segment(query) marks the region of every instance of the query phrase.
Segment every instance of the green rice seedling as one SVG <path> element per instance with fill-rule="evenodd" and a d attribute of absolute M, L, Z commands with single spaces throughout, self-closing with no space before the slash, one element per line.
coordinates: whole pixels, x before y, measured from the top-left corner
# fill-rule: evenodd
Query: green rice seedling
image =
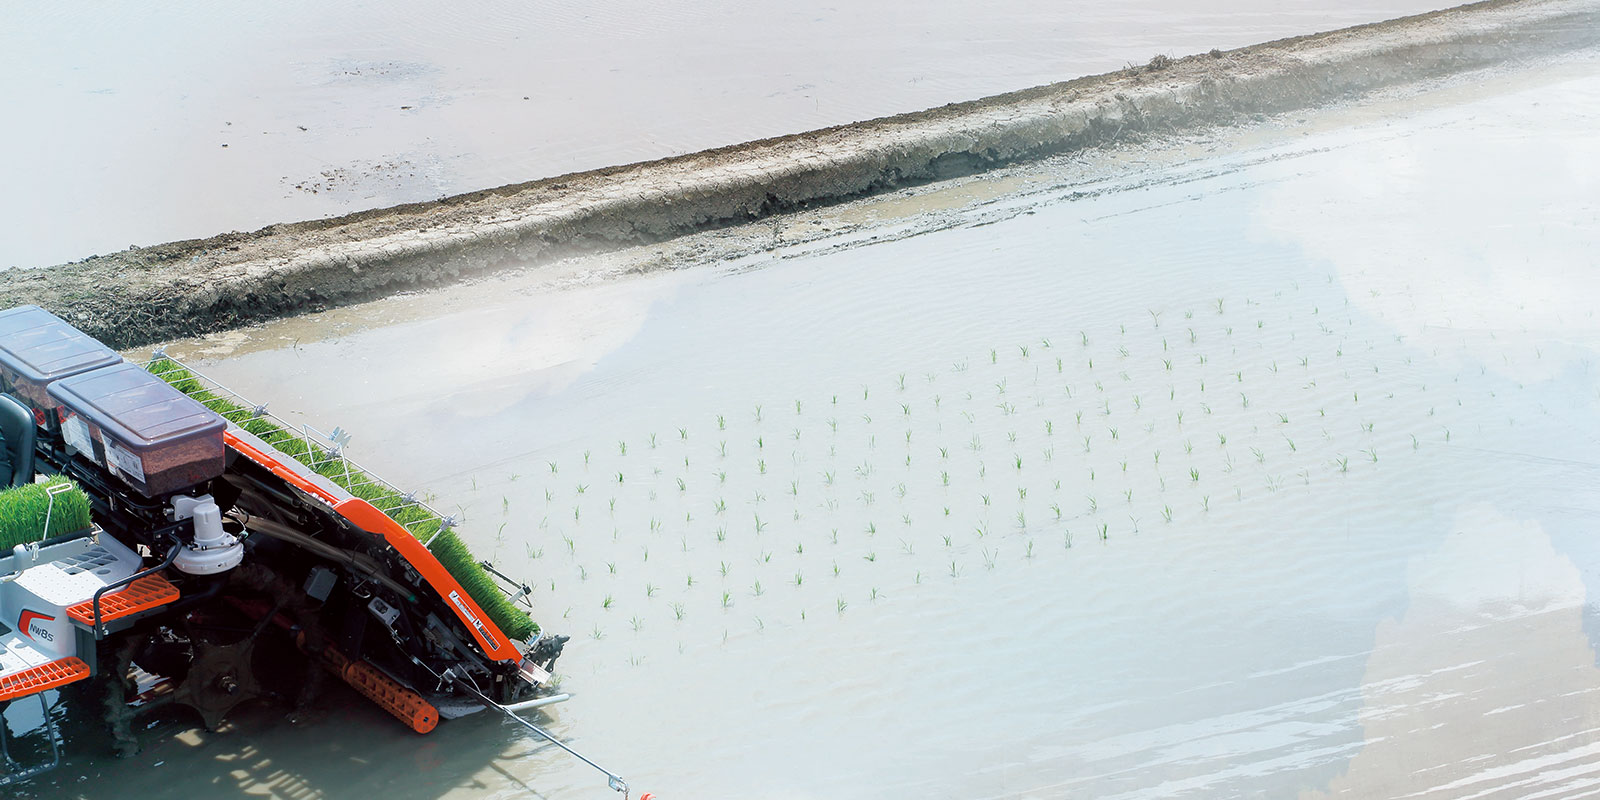
<path fill-rule="evenodd" d="M 1023 464 L 1022 460 L 1019 455 L 1014 454 L 1014 466 L 1016 470 L 1020 472 L 1023 468 Z"/>
<path fill-rule="evenodd" d="M 832 562 L 832 569 L 833 575 L 836 579 L 839 575 L 841 570 L 836 560 Z"/>
<path fill-rule="evenodd" d="M 758 436 L 756 442 L 758 450 L 764 449 L 764 437 Z"/>
<path fill-rule="evenodd" d="M 1189 472 L 1192 482 L 1198 482 L 1199 478 L 1199 473 L 1197 468 L 1190 468 Z"/>
<path fill-rule="evenodd" d="M 642 619 L 636 615 L 630 618 L 630 624 L 634 632 L 636 633 L 640 632 L 642 625 Z"/>
<path fill-rule="evenodd" d="M 715 531 L 716 540 L 720 543 L 725 541 L 726 537 L 726 527 L 719 526 Z"/>
<path fill-rule="evenodd" d="M 1264 452 L 1256 447 L 1252 447 L 1249 449 L 1259 463 L 1264 463 Z"/>
<path fill-rule="evenodd" d="M 1241 399 L 1242 408 L 1248 408 L 1250 402 L 1248 396 L 1244 393 L 1240 393 Z"/>
<path fill-rule="evenodd" d="M 604 634 L 599 626 L 595 624 L 591 635 L 593 640 L 600 640 L 604 638 Z"/>
<path fill-rule="evenodd" d="M 1096 498 L 1092 495 L 1086 497 L 1089 504 L 1089 514 L 1097 513 L 1098 507 Z"/>
<path fill-rule="evenodd" d="M 1165 523 L 1171 523 L 1172 519 L 1172 510 L 1170 506 L 1164 506 L 1162 512 Z"/>
<path fill-rule="evenodd" d="M 1291 452 L 1296 452 L 1297 448 L 1291 437 L 1285 436 L 1285 440 L 1290 448 Z"/>
<path fill-rule="evenodd" d="M 558 474 L 558 465 L 556 461 L 549 461 L 547 463 L 552 474 Z"/>
<path fill-rule="evenodd" d="M 757 465 L 759 474 L 763 475 L 767 473 L 767 467 L 764 459 L 758 459 Z"/>
<path fill-rule="evenodd" d="M 615 476 L 617 484 L 622 484 L 624 481 L 624 474 L 619 471 Z"/>
<path fill-rule="evenodd" d="M 1192 454 L 1193 450 L 1192 442 L 1186 438 L 1184 441 L 1184 449 L 1186 454 Z"/>
<path fill-rule="evenodd" d="M 582 495 L 586 493 L 588 486 L 584 484 L 577 484 L 575 493 L 578 495 Z"/>
<path fill-rule="evenodd" d="M 1019 528 L 1025 529 L 1027 527 L 1025 515 L 1024 511 L 1019 510 L 1015 515 L 1015 518 Z"/>
<path fill-rule="evenodd" d="M 846 610 L 848 606 L 847 602 L 841 597 L 836 600 L 836 608 L 837 614 L 842 615 Z"/>
<path fill-rule="evenodd" d="M 725 609 L 730 607 L 733 603 L 731 592 L 724 590 L 721 594 L 721 606 Z"/>
<path fill-rule="evenodd" d="M 982 503 L 985 507 L 990 505 L 990 496 L 987 494 L 981 494 Z"/>
<path fill-rule="evenodd" d="M 1219 432 L 1217 435 L 1219 439 L 1219 446 L 1225 446 L 1227 439 L 1226 434 Z"/>
<path fill-rule="evenodd" d="M 553 492 L 547 488 L 545 491 L 545 498 L 547 503 L 553 501 Z"/>
<path fill-rule="evenodd" d="M 757 423 L 760 423 L 762 420 L 762 404 L 756 404 L 754 411 L 754 418 Z"/>
<path fill-rule="evenodd" d="M 1108 524 L 1103 522 L 1099 526 L 1099 534 L 1101 541 L 1108 541 Z"/>
<path fill-rule="evenodd" d="M 46 482 L 29 484 L 0 492 L 0 551 L 9 554 L 15 547 L 90 528 L 89 497 L 70 480 L 54 475 Z"/>
<path fill-rule="evenodd" d="M 589 466 L 591 454 L 590 450 L 585 450 L 583 455 L 584 459 L 584 463 L 585 467 Z"/>
<path fill-rule="evenodd" d="M 1362 422 L 1361 427 L 1362 431 L 1366 433 L 1373 433 L 1374 426 L 1374 422 Z"/>
<path fill-rule="evenodd" d="M 1413 434 L 1410 435 L 1414 451 L 1420 448 L 1420 443 L 1417 436 Z"/>
<path fill-rule="evenodd" d="M 991 348 L 989 353 L 991 360 L 991 364 L 997 363 L 997 351 Z"/>
<path fill-rule="evenodd" d="M 769 551 L 763 551 L 757 561 L 758 565 L 769 563 L 772 557 L 772 553 Z"/>
<path fill-rule="evenodd" d="M 949 473 L 946 471 L 941 471 L 940 476 L 942 485 L 947 487 L 950 483 Z"/>
<path fill-rule="evenodd" d="M 573 517 L 574 521 L 581 521 L 581 507 L 577 506 L 574 506 L 573 513 Z"/>
<path fill-rule="evenodd" d="M 1209 495 L 1207 495 L 1202 497 L 1202 512 L 1209 512 Z"/>
<path fill-rule="evenodd" d="M 1127 462 L 1128 461 L 1124 460 L 1120 462 L 1121 470 L 1123 473 L 1127 473 Z"/>
<path fill-rule="evenodd" d="M 1093 358 L 1089 357 L 1087 360 L 1087 368 L 1092 371 L 1094 367 L 1093 362 Z"/>
<path fill-rule="evenodd" d="M 793 580 L 793 584 L 797 587 L 803 586 L 803 576 L 802 572 L 797 570 L 794 575 Z"/>
<path fill-rule="evenodd" d="M 615 562 L 607 562 L 608 570 L 610 574 L 615 575 L 617 574 L 617 568 Z"/>
<path fill-rule="evenodd" d="M 1128 504 L 1131 505 L 1132 499 L 1132 488 L 1124 490 L 1125 497 Z"/>
<path fill-rule="evenodd" d="M 869 522 L 865 531 L 868 536 L 872 536 L 876 534 L 876 529 L 875 522 Z"/>
<path fill-rule="evenodd" d="M 609 610 L 613 604 L 613 599 L 611 595 L 607 594 L 604 598 L 602 604 L 603 609 Z"/>
<path fill-rule="evenodd" d="M 758 534 L 763 533 L 768 523 L 762 521 L 758 514 L 754 514 L 754 518 L 755 532 Z"/>
<path fill-rule="evenodd" d="M 1158 467 L 1160 459 L 1161 453 L 1159 449 L 1154 452 L 1154 465 Z"/>
<path fill-rule="evenodd" d="M 871 562 L 875 562 L 876 558 L 875 552 L 870 552 L 863 557 L 865 561 Z"/>
<path fill-rule="evenodd" d="M 764 591 L 760 581 L 756 579 L 752 586 L 752 594 L 757 597 L 762 596 Z"/>
<path fill-rule="evenodd" d="M 1216 308 L 1219 315 L 1224 313 L 1224 298 L 1217 298 L 1214 302 Z"/>
<path fill-rule="evenodd" d="M 1197 343 L 1197 334 L 1193 328 L 1187 328 L 1191 344 Z"/>
<path fill-rule="evenodd" d="M 1368 455 L 1373 463 L 1376 463 L 1378 461 L 1378 457 L 1376 453 L 1375 448 L 1363 449 L 1362 452 Z"/>

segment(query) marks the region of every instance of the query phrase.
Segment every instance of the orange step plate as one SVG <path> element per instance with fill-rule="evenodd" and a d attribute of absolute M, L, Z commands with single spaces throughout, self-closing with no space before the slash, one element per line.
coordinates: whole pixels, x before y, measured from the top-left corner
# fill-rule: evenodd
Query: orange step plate
<path fill-rule="evenodd" d="M 124 588 L 104 595 L 101 599 L 101 623 L 111 621 L 165 605 L 179 599 L 179 590 L 158 573 L 141 578 Z M 71 606 L 66 613 L 75 621 L 86 626 L 94 625 L 93 599 Z"/>
<path fill-rule="evenodd" d="M 65 685 L 90 677 L 90 670 L 88 665 L 77 657 L 67 657 L 25 670 L 0 679 L 0 702 L 7 701 Z"/>

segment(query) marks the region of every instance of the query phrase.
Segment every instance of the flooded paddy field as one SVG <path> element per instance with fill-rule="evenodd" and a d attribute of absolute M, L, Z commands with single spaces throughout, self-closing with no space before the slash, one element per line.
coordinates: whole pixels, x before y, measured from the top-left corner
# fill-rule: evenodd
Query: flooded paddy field
<path fill-rule="evenodd" d="M 854 4 L 619 2 L 598 7 L 556 2 L 486 4 L 469 13 L 425 3 L 351 4 L 287 3 L 247 11 L 214 2 L 187 2 L 150 9 L 75 3 L 14 10 L 0 34 L 0 89 L 11 108 L 0 146 L 9 154 L 8 191 L 0 201 L 0 268 L 54 264 L 127 248 L 366 210 L 857 121 L 1116 69 L 1160 55 L 1179 56 L 1419 13 L 1453 4 L 1436 0 L 1363 0 L 1341 3 L 1232 1 L 1204 6 L 1148 0 L 1138 3 L 876 3 Z"/>
<path fill-rule="evenodd" d="M 288 417 L 354 431 L 353 456 L 398 484 L 428 487 L 482 554 L 533 583 L 541 621 L 574 636 L 559 670 L 573 701 L 547 710 L 542 721 L 641 789 L 666 797 L 1586 796 L 1600 789 L 1595 593 L 1600 590 L 1600 318 L 1595 254 L 1600 251 L 1600 61 L 1593 52 L 1525 70 L 1458 82 L 1378 108 L 1326 111 L 1234 137 L 1215 153 L 1155 157 L 1135 176 L 1055 186 L 1046 174 L 1020 172 L 788 219 L 821 228 L 866 216 L 878 223 L 845 236 L 785 237 L 783 222 L 756 228 L 771 244 L 717 264 L 603 280 L 625 255 L 570 265 L 568 285 L 525 292 L 515 278 L 404 297 L 171 346 L 218 380 Z M 89 714 L 63 768 L 26 789 L 35 796 L 215 796 L 590 797 L 606 793 L 599 776 L 485 714 L 451 722 L 420 740 L 356 699 L 336 695 L 298 725 L 261 707 L 218 736 L 198 733 L 178 714 L 155 721 L 147 751 L 125 762 L 98 755 Z"/>

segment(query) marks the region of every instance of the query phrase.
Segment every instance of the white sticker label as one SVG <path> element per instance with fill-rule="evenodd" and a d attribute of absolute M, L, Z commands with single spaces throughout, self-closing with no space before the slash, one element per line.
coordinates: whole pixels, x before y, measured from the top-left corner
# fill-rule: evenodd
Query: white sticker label
<path fill-rule="evenodd" d="M 81 416 L 73 415 L 66 419 L 62 426 L 63 434 L 67 444 L 79 453 L 83 454 L 91 460 L 96 460 L 93 443 L 88 425 Z"/>
<path fill-rule="evenodd" d="M 451 591 L 448 597 L 462 615 L 466 617 L 486 642 L 493 648 L 498 648 L 499 644 L 496 639 L 478 617 L 470 611 L 457 592 Z"/>
<path fill-rule="evenodd" d="M 108 459 L 121 471 L 141 483 L 145 483 L 146 479 L 143 470 L 142 459 L 138 456 L 119 447 L 109 439 L 105 439 L 105 446 Z"/>

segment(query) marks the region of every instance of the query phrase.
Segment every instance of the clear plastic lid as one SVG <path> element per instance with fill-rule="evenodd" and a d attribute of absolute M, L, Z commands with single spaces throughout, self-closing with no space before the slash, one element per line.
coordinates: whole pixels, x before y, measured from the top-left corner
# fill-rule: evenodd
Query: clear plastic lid
<path fill-rule="evenodd" d="M 0 312 L 0 363 L 24 380 L 41 384 L 121 362 L 122 358 L 116 352 L 47 311 L 35 305 L 23 305 Z"/>
<path fill-rule="evenodd" d="M 219 435 L 227 424 L 223 418 L 138 366 L 129 362 L 58 380 L 50 385 L 48 391 L 57 401 L 83 416 L 126 446 L 137 451 L 157 448 L 167 444 L 207 435 Z"/>

